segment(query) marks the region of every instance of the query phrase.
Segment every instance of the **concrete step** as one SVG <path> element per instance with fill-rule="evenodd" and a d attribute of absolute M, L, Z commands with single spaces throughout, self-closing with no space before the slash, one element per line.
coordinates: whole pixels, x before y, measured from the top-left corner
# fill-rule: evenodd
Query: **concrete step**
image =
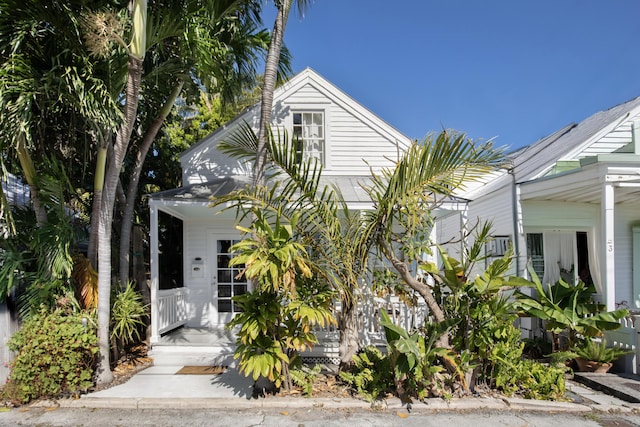
<path fill-rule="evenodd" d="M 235 347 L 197 346 L 183 345 L 185 346 L 153 346 L 148 356 L 152 357 L 156 366 L 211 366 L 215 365 L 236 366 L 236 362 L 233 358 Z"/>

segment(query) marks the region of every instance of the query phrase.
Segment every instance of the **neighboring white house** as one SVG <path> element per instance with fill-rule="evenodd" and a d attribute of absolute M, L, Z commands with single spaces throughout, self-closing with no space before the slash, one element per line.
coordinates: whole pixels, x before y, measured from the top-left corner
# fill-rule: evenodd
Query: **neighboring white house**
<path fill-rule="evenodd" d="M 151 195 L 150 199 L 151 227 L 151 249 L 152 343 L 157 342 L 162 334 L 179 326 L 213 328 L 223 325 L 231 319 L 236 309 L 231 297 L 246 291 L 249 285 L 236 277 L 239 270 L 228 267 L 230 246 L 242 236 L 234 227 L 236 219 L 233 211 L 215 212 L 209 205 L 209 197 L 218 194 L 225 194 L 250 181 L 251 165 L 243 164 L 222 154 L 217 148 L 218 143 L 230 137 L 240 124 L 247 122 L 257 131 L 259 116 L 259 103 L 183 153 L 180 158 L 183 174 L 183 187 Z M 378 171 L 384 167 L 391 167 L 410 143 L 410 139 L 379 118 L 308 67 L 274 92 L 272 127 L 288 130 L 289 134 L 302 136 L 302 153 L 320 159 L 323 165 L 323 176 L 337 185 L 351 208 L 357 209 L 370 207 L 369 199 L 360 185 L 369 177 L 372 169 Z M 175 241 L 183 247 L 179 251 L 182 268 L 174 268 L 172 280 L 163 266 L 169 262 L 163 254 L 169 250 L 159 247 L 159 233 L 167 230 L 158 224 L 164 221 L 172 221 L 183 233 Z"/>
<path fill-rule="evenodd" d="M 593 281 L 597 290 L 597 298 L 611 310 L 624 305 L 635 311 L 640 311 L 640 97 L 597 113 L 577 124 L 571 124 L 544 138 L 511 154 L 511 167 L 489 177 L 482 183 L 459 193 L 467 202 L 462 209 L 443 214 L 437 219 L 436 232 L 439 242 L 445 242 L 454 237 L 460 237 L 461 226 L 469 228 L 479 219 L 492 221 L 495 240 L 486 250 L 497 257 L 512 243 L 517 256 L 512 273 L 525 276 L 527 263 L 531 262 L 543 283 L 554 283 L 561 277 L 571 283 L 580 278 Z M 460 250 L 456 245 L 449 245 L 449 250 Z"/>

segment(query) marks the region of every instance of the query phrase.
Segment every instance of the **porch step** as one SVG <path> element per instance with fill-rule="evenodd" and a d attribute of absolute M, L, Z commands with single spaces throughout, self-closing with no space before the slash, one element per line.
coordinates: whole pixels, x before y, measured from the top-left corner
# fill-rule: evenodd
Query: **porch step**
<path fill-rule="evenodd" d="M 159 366 L 212 366 L 216 365 L 235 366 L 237 362 L 233 358 L 235 347 L 205 346 L 199 345 L 191 346 L 192 345 L 170 346 L 157 345 L 152 347 L 149 356 L 153 358 L 154 365 Z"/>

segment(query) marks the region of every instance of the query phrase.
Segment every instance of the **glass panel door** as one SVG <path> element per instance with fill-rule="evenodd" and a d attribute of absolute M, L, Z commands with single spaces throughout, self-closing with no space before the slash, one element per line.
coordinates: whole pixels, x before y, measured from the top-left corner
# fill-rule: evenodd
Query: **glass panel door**
<path fill-rule="evenodd" d="M 218 324 L 226 323 L 232 319 L 234 314 L 242 310 L 231 300 L 234 296 L 243 294 L 247 292 L 248 286 L 247 280 L 241 272 L 244 267 L 239 265 L 234 266 L 230 266 L 230 261 L 233 257 L 231 250 L 231 246 L 239 241 L 232 239 L 216 239 L 216 263 L 213 281 L 214 309 L 217 313 L 218 317 Z"/>

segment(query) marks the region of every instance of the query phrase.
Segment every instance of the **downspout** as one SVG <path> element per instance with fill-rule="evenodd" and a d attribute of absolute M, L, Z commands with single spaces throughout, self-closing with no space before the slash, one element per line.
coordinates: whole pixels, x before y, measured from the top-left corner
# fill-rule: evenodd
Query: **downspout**
<path fill-rule="evenodd" d="M 519 276 L 520 274 L 520 253 L 519 230 L 518 222 L 519 218 L 518 199 L 518 195 L 516 179 L 514 167 L 510 167 L 507 172 L 511 175 L 512 181 L 512 210 L 513 232 L 513 243 L 514 247 L 515 259 L 516 275 Z"/>

